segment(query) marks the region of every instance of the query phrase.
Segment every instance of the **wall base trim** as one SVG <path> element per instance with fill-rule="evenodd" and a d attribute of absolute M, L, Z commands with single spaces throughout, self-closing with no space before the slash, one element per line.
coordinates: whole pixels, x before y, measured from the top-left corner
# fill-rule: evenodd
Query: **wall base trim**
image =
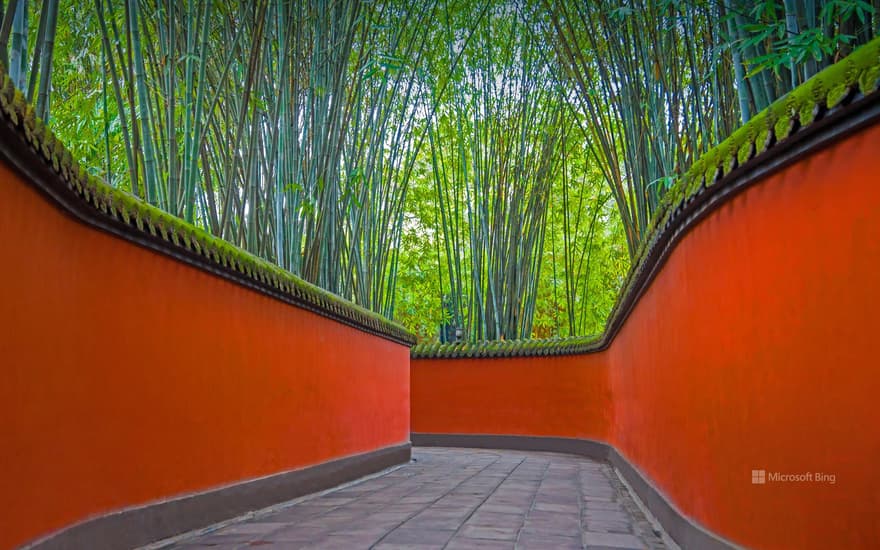
<path fill-rule="evenodd" d="M 577 455 L 597 460 L 608 461 L 608 455 L 610 446 L 603 442 L 587 439 L 519 435 L 463 434 L 411 433 L 412 446 L 435 447 L 450 447 L 552 452 Z"/>
<path fill-rule="evenodd" d="M 614 447 L 606 443 L 590 439 L 516 435 L 411 433 L 411 439 L 413 446 L 434 447 L 451 447 L 551 452 L 570 454 L 608 462 L 617 469 L 643 503 L 659 522 L 668 535 L 684 549 L 697 548 L 707 550 L 741 548 L 706 529 L 681 512 L 651 480 Z"/>
<path fill-rule="evenodd" d="M 343 458 L 300 469 L 288 471 L 217 488 L 131 508 L 88 519 L 68 527 L 25 546 L 21 550 L 41 550 L 95 548 L 133 548 L 200 528 L 256 510 L 340 485 L 410 460 L 411 456 L 411 444 L 407 443 Z"/>

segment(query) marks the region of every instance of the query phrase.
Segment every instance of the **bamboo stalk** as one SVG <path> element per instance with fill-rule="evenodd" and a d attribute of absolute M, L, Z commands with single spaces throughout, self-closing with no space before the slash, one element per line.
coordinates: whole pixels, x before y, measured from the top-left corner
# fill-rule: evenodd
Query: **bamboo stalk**
<path fill-rule="evenodd" d="M 9 58 L 9 71 L 10 77 L 15 85 L 19 89 L 25 89 L 26 81 L 28 42 L 28 21 L 29 17 L 28 0 L 18 0 L 15 10 L 11 38 L 11 50 Z M 11 8 L 12 4 L 10 3 L 7 9 Z M 0 40 L 0 43 L 5 44 L 5 41 Z M 1 52 L 0 56 L 5 57 Z"/>
<path fill-rule="evenodd" d="M 18 2 L 21 0 L 9 0 L 3 15 L 2 22 L 0 25 L 0 61 L 5 66 L 9 67 L 9 54 L 8 49 L 10 34 L 11 33 L 14 19 L 18 10 Z"/>

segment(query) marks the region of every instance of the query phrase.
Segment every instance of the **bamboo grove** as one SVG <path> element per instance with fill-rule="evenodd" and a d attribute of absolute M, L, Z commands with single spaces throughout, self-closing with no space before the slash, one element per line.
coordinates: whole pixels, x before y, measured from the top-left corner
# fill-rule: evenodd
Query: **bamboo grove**
<path fill-rule="evenodd" d="M 581 335 L 600 331 L 630 261 L 666 188 L 700 155 L 770 103 L 880 31 L 880 0 L 591 0 L 250 0 L 9 0 L 0 6 L 0 57 L 15 84 L 89 169 L 110 183 L 333 292 L 406 324 L 424 339 L 503 339 Z"/>

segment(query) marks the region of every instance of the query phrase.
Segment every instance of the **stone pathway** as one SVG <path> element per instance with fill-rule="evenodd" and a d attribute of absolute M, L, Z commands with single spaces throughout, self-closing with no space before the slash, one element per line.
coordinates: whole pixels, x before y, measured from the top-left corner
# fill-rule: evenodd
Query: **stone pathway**
<path fill-rule="evenodd" d="M 511 451 L 417 448 L 413 452 L 414 462 L 384 474 L 290 504 L 277 506 L 241 521 L 186 536 L 163 548 L 186 549 L 206 548 L 225 549 L 276 548 L 373 549 L 379 550 L 444 548 L 448 550 L 470 548 L 501 549 L 628 549 L 641 548 L 658 549 L 666 547 L 609 465 L 568 455 Z"/>

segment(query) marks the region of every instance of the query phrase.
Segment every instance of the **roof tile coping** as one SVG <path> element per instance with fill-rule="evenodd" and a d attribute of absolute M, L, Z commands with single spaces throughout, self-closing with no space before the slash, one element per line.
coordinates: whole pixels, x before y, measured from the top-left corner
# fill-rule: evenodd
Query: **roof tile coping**
<path fill-rule="evenodd" d="M 548 356 L 580 354 L 596 350 L 601 344 L 601 335 L 595 336 L 543 339 L 530 339 L 483 341 L 475 343 L 461 342 L 442 344 L 438 343 L 420 344 L 411 349 L 411 359 L 445 358 L 483 358 Z"/>
<path fill-rule="evenodd" d="M 877 95 L 880 84 L 880 38 L 875 38 L 835 64 L 828 67 L 779 99 L 733 132 L 730 136 L 696 160 L 686 172 L 676 180 L 664 196 L 652 217 L 646 237 L 642 240 L 606 323 L 605 331 L 597 335 L 562 338 L 443 344 L 419 344 L 412 348 L 411 357 L 415 359 L 440 358 L 478 358 L 567 355 L 584 353 L 605 349 L 613 336 L 608 327 L 619 327 L 631 308 L 625 305 L 643 288 L 639 281 L 651 267 L 648 261 L 664 234 L 676 231 L 686 220 L 680 215 L 684 207 L 736 169 L 749 166 L 766 158 L 770 150 L 811 125 L 829 111 L 851 101 L 858 96 Z"/>
<path fill-rule="evenodd" d="M 36 114 L 34 108 L 14 86 L 5 69 L 0 62 L 0 116 L 24 137 L 33 152 L 43 160 L 57 176 L 51 184 L 71 191 L 98 215 L 127 224 L 126 232 L 140 233 L 164 240 L 164 248 L 184 250 L 211 264 L 218 271 L 231 275 L 231 279 L 237 282 L 243 278 L 252 281 L 256 287 L 266 289 L 271 296 L 280 297 L 285 301 L 368 332 L 411 347 L 416 341 L 415 336 L 399 324 L 305 281 L 282 268 L 161 210 L 122 190 L 112 187 L 99 178 L 88 173 Z"/>

